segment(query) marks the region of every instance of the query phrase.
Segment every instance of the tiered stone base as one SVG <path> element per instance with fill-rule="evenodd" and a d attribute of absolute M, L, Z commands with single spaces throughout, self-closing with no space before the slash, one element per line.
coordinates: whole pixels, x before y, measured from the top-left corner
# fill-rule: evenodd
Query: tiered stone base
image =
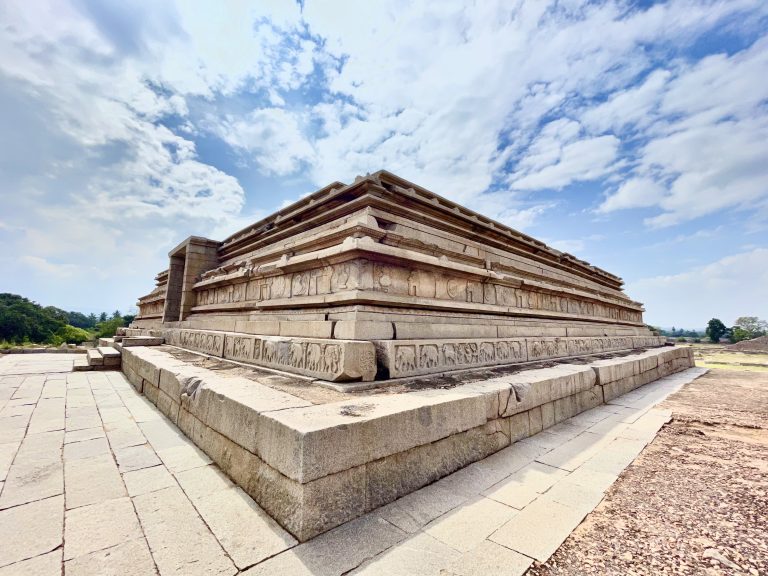
<path fill-rule="evenodd" d="M 344 400 L 317 405 L 254 380 L 227 376 L 177 360 L 163 348 L 128 347 L 123 349 L 122 368 L 129 380 L 285 528 L 302 541 L 377 508 L 533 434 L 646 383 L 693 366 L 691 348 L 659 348 L 607 360 L 530 370 L 446 389 L 436 388 L 407 393 L 346 395 Z"/>

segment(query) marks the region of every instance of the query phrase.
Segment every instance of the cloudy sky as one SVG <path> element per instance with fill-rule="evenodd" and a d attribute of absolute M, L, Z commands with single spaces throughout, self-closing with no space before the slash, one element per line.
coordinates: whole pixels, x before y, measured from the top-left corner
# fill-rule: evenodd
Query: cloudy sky
<path fill-rule="evenodd" d="M 687 1 L 486 0 L 471 2 L 330 1 L 212 2 L 5 0 L 0 7 L 0 288 L 44 303 L 86 312 L 129 308 L 153 287 L 152 277 L 167 266 L 167 251 L 191 233 L 218 239 L 328 183 L 384 168 L 624 277 L 629 295 L 646 303 L 648 323 L 702 328 L 713 315 L 730 324 L 738 315 L 768 316 L 768 3 L 757 0 Z"/>

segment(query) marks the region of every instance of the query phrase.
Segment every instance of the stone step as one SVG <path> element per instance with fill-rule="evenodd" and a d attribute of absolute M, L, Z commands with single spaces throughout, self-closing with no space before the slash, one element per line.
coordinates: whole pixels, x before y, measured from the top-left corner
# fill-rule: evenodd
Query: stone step
<path fill-rule="evenodd" d="M 158 346 L 164 344 L 164 338 L 160 337 L 138 336 L 130 336 L 132 337 L 125 336 L 121 342 L 122 346 L 126 347 L 135 346 Z"/>
<path fill-rule="evenodd" d="M 121 360 L 121 352 L 110 346 L 100 347 L 96 350 L 102 355 L 103 359 L 103 366 L 113 366 L 117 367 L 120 366 Z"/>
<path fill-rule="evenodd" d="M 98 347 L 111 347 L 114 343 L 115 342 L 114 338 L 99 338 L 98 343 Z"/>
<path fill-rule="evenodd" d="M 102 355 L 98 349 L 89 349 L 87 352 L 87 361 L 90 366 L 101 366 L 105 363 Z"/>
<path fill-rule="evenodd" d="M 88 358 L 84 356 L 80 358 L 77 358 L 74 362 L 73 367 L 73 371 L 89 371 L 94 369 L 88 362 Z"/>
<path fill-rule="evenodd" d="M 113 337 L 113 341 L 114 343 L 121 342 L 124 337 L 123 335 L 116 335 Z"/>

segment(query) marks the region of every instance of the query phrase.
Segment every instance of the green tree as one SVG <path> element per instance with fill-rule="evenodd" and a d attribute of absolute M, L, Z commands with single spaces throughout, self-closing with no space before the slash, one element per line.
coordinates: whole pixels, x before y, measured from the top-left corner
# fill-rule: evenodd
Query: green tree
<path fill-rule="evenodd" d="M 85 329 L 93 326 L 89 322 L 89 317 L 84 314 L 77 312 L 72 311 L 67 313 L 68 317 L 67 323 L 72 326 Z"/>
<path fill-rule="evenodd" d="M 731 334 L 730 338 L 733 343 L 736 343 L 741 341 L 746 340 L 752 339 L 751 333 L 738 326 L 731 327 Z"/>
<path fill-rule="evenodd" d="M 97 317 L 94 313 L 90 313 L 87 318 L 88 318 L 88 327 L 91 328 L 95 327 L 98 321 Z"/>
<path fill-rule="evenodd" d="M 718 343 L 720 340 L 728 331 L 726 327 L 722 322 L 722 321 L 716 318 L 712 318 L 708 323 L 706 331 L 706 334 L 713 343 Z"/>
<path fill-rule="evenodd" d="M 768 322 L 757 317 L 738 317 L 735 322 L 732 330 L 737 332 L 741 340 L 751 339 L 766 335 L 768 332 Z"/>
<path fill-rule="evenodd" d="M 99 316 L 99 322 L 103 322 L 107 321 L 108 317 L 106 312 L 102 312 Z"/>
<path fill-rule="evenodd" d="M 116 333 L 117 328 L 122 327 L 126 325 L 122 317 L 113 318 L 103 322 L 99 322 L 96 327 L 96 338 L 108 338 L 114 336 Z"/>
<path fill-rule="evenodd" d="M 43 308 L 38 304 L 18 295 L 3 293 L 0 296 L 0 340 L 5 340 L 12 343 L 21 343 L 26 341 L 40 343 L 54 342 L 55 333 L 68 322 L 60 316 L 63 311 L 53 307 Z"/>

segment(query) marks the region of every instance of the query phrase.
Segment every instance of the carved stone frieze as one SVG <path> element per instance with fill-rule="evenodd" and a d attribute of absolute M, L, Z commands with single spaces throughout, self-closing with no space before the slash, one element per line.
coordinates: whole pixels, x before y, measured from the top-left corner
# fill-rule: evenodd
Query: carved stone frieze
<path fill-rule="evenodd" d="M 364 380 L 371 381 L 375 378 L 377 366 L 374 346 L 371 342 L 341 340 L 256 336 L 244 334 L 182 329 L 167 331 L 166 340 L 169 344 L 237 361 L 284 370 L 330 381 Z"/>
<path fill-rule="evenodd" d="M 441 272 L 358 259 L 297 272 L 260 277 L 252 275 L 249 280 L 238 279 L 235 283 L 200 288 L 197 292 L 197 306 L 259 302 L 323 295 L 354 290 L 372 291 L 391 295 L 424 299 L 432 299 L 497 306 L 501 312 L 511 309 L 608 319 L 617 321 L 637 323 L 642 321 L 641 311 L 619 305 L 572 295 L 565 295 L 523 287 L 513 287 L 495 282 L 466 279 Z"/>
<path fill-rule="evenodd" d="M 561 338 L 467 339 L 379 341 L 378 347 L 382 354 L 381 362 L 388 368 L 390 377 L 405 377 L 451 370 L 561 358 L 660 345 L 660 337 L 650 337 Z"/>

